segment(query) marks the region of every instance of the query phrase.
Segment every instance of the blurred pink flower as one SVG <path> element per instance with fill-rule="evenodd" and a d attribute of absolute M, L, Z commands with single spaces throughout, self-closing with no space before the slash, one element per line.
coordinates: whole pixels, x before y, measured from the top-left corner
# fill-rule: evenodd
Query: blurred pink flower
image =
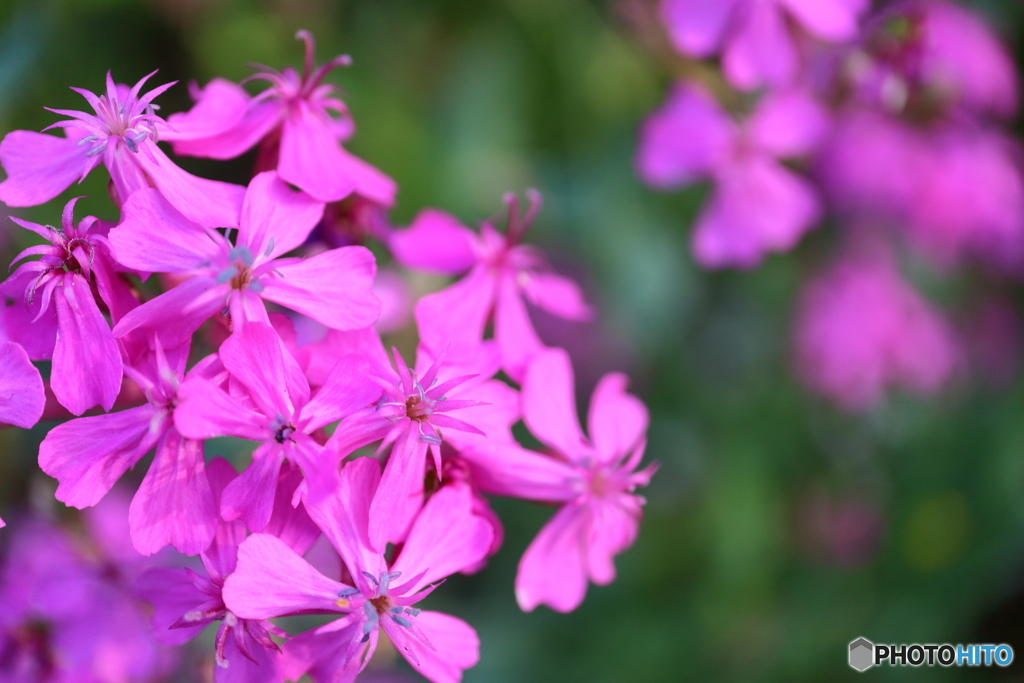
<path fill-rule="evenodd" d="M 930 395 L 938 391 L 953 372 L 959 353 L 958 343 L 948 322 L 900 276 L 892 260 L 885 254 L 846 255 L 806 286 L 800 298 L 795 330 L 795 348 L 799 374 L 811 388 L 831 398 L 848 410 L 865 411 L 879 402 L 888 388 L 896 387 L 921 395 Z"/>
<path fill-rule="evenodd" d="M 811 154 L 827 130 L 828 122 L 822 107 L 801 90 L 767 95 L 744 124 L 733 122 L 708 92 L 695 83 L 679 82 L 664 104 L 647 118 L 641 130 L 637 161 L 638 173 L 649 185 L 664 189 L 681 187 L 709 177 L 715 181 L 713 193 L 697 220 L 692 239 L 696 259 L 707 268 L 731 266 L 749 268 L 758 265 L 767 253 L 790 250 L 820 217 L 822 210 L 815 190 L 808 181 L 783 166 L 778 159 Z"/>
<path fill-rule="evenodd" d="M 108 71 L 106 93 L 98 97 L 89 91 L 72 88 L 87 100 L 96 114 L 67 110 L 50 110 L 71 119 L 49 126 L 65 128 L 66 138 L 27 131 L 12 131 L 0 143 L 0 160 L 9 177 L 0 185 L 0 200 L 11 206 L 30 206 L 43 203 L 55 197 L 76 180 L 80 181 L 100 163 L 104 163 L 110 174 L 115 204 L 122 205 L 136 189 L 156 187 L 169 202 L 191 220 L 208 227 L 236 226 L 244 189 L 236 185 L 194 177 L 176 166 L 157 145 L 158 127 L 162 122 L 155 114 L 153 100 L 174 84 L 169 82 L 140 97 L 141 88 L 152 73 L 143 78 L 130 91 L 126 86 L 116 85 Z"/>
<path fill-rule="evenodd" d="M 791 85 L 798 72 L 800 58 L 796 37 L 790 26 L 798 26 L 813 36 L 824 41 L 837 42 L 855 38 L 858 27 L 858 15 L 868 7 L 870 0 L 661 0 L 661 15 L 673 44 L 682 54 L 703 59 L 721 53 L 724 74 L 734 86 L 746 90 L 768 85 L 776 87 Z"/>

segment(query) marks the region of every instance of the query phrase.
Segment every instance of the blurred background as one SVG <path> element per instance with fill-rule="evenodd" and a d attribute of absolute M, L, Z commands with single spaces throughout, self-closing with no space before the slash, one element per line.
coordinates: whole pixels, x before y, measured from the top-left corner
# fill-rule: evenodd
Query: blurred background
<path fill-rule="evenodd" d="M 610 587 L 591 587 L 583 607 L 570 615 L 519 612 L 512 590 L 517 561 L 551 510 L 521 501 L 494 501 L 508 533 L 505 546 L 481 574 L 450 579 L 431 604 L 475 625 L 483 644 L 480 664 L 466 673 L 467 683 L 543 682 L 812 681 L 855 680 L 846 662 L 847 643 L 860 636 L 882 643 L 1009 643 L 1024 657 L 1024 382 L 1004 368 L 996 383 L 964 373 L 929 401 L 896 394 L 864 415 L 850 415 L 801 388 L 792 367 L 791 328 L 800 282 L 819 264 L 833 237 L 826 224 L 794 250 L 748 272 L 706 272 L 693 265 L 688 234 L 707 187 L 665 194 L 645 189 L 633 171 L 638 125 L 660 103 L 674 74 L 650 42 L 651 3 L 642 0 L 5 0 L 0 5 L 0 131 L 41 129 L 58 118 L 42 107 L 78 109 L 84 104 L 68 85 L 99 91 L 108 68 L 125 84 L 159 68 L 153 83 L 180 82 L 159 100 L 163 116 L 190 107 L 186 83 L 220 76 L 236 81 L 251 73 L 248 63 L 301 66 L 300 27 L 316 34 L 320 62 L 342 52 L 352 55 L 353 67 L 332 73 L 358 124 L 350 149 L 394 177 L 402 188 L 392 220 L 403 226 L 424 206 L 442 207 L 471 225 L 500 213 L 502 193 L 537 187 L 547 202 L 529 238 L 545 247 L 558 269 L 579 279 L 601 314 L 586 327 L 537 316 L 538 327 L 547 343 L 568 347 L 576 360 L 581 405 L 602 373 L 625 370 L 653 413 L 647 457 L 662 464 L 646 494 L 646 518 L 636 545 L 618 559 L 619 577 Z M 0 433 L 0 514 L 28 505 L 53 511 L 52 484 L 35 466 L 36 446 L 51 424 Z M 16 214 L 43 223 L 54 223 L 66 198 L 86 193 L 78 213 L 114 219 L 101 172 L 51 203 Z M 879 680 L 1024 680 L 1024 663 L 1005 669 L 876 669 L 867 674 Z M 1017 1 L 974 3 L 1009 44 L 1016 47 L 1024 13 Z M 185 158 L 179 163 L 196 174 L 245 183 L 253 164 L 253 155 L 225 164 Z M 919 286 L 954 308 L 971 276 L 925 276 Z M 384 656 L 373 666 L 417 681 L 404 662 Z M 999 291 L 1014 310 L 1022 304 L 1020 286 L 1000 284 Z M 0 240 L 9 260 L 22 237 L 5 227 Z M 202 680 L 193 657 L 170 680 Z"/>

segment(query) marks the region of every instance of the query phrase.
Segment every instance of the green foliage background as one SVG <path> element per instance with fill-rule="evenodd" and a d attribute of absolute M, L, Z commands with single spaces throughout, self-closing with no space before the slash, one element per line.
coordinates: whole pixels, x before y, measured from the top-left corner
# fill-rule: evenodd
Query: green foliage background
<path fill-rule="evenodd" d="M 503 192 L 537 186 L 547 201 L 533 234 L 561 268 L 581 278 L 602 313 L 596 326 L 544 325 L 550 339 L 577 353 L 583 406 L 596 379 L 607 370 L 626 370 L 654 413 L 647 456 L 660 462 L 639 541 L 618 562 L 620 578 L 608 588 L 591 588 L 584 606 L 571 615 L 518 612 L 512 591 L 516 562 L 551 510 L 517 501 L 495 502 L 507 528 L 507 543 L 488 568 L 474 577 L 456 577 L 431 598 L 433 606 L 464 617 L 478 629 L 483 645 L 480 665 L 466 674 L 466 682 L 855 681 L 846 663 L 846 645 L 860 635 L 878 642 L 1011 642 L 1024 657 L 1024 383 L 1011 377 L 998 389 L 964 378 L 931 403 L 898 396 L 868 416 L 850 417 L 802 390 L 794 379 L 789 351 L 790 318 L 799 283 L 830 252 L 834 229 L 825 225 L 793 254 L 774 258 L 754 272 L 705 273 L 695 268 L 688 251 L 688 232 L 705 188 L 665 195 L 644 189 L 633 173 L 637 124 L 659 101 L 675 69 L 643 41 L 632 18 L 651 3 L 580 0 L 8 0 L 0 4 L 0 133 L 19 128 L 38 130 L 57 119 L 41 107 L 80 108 L 84 102 L 66 86 L 100 90 L 106 69 L 128 83 L 159 67 L 154 82 L 181 81 L 160 100 L 164 115 L 189 106 L 185 82 L 247 76 L 249 62 L 300 65 L 299 27 L 315 32 L 321 61 L 341 52 L 352 54 L 354 65 L 331 76 L 343 88 L 359 129 L 350 147 L 401 183 L 396 222 L 405 223 L 425 205 L 450 210 L 469 224 L 497 213 Z M 845 564 L 830 556 L 814 526 L 814 510 L 853 502 L 878 511 L 884 520 L 875 550 L 864 561 Z M 0 511 L 46 496 L 48 483 L 34 468 L 35 448 L 49 424 L 28 433 L 0 433 Z M 87 194 L 78 211 L 114 219 L 101 172 L 47 205 L 17 212 L 30 219 L 52 224 L 69 196 Z M 1023 680 L 1019 661 L 1007 671 L 882 669 L 863 674 L 877 680 Z M 920 284 L 955 309 L 967 307 L 974 274 L 943 278 L 925 271 Z M 182 158 L 181 165 L 203 176 L 246 182 L 252 158 L 222 164 Z M 979 4 L 1012 42 L 1023 20 L 1020 3 L 996 0 Z M 0 239 L 12 255 L 22 236 L 5 228 Z"/>

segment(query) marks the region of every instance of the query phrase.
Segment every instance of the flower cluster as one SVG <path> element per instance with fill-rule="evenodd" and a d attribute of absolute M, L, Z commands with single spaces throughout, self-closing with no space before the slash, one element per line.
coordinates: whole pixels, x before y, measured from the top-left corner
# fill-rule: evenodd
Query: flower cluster
<path fill-rule="evenodd" d="M 532 190 L 525 208 L 510 194 L 507 223 L 486 220 L 476 232 L 444 212 L 427 208 L 405 229 L 386 220 L 398 187 L 389 177 L 341 146 L 354 132 L 353 118 L 325 76 L 350 60 L 344 55 L 316 67 L 312 35 L 300 31 L 306 54 L 303 70 L 262 68 L 249 80 L 267 84 L 257 95 L 223 79 L 193 89 L 193 109 L 161 118 L 154 101 L 171 83 L 143 93 L 148 76 L 129 89 L 108 76 L 104 95 L 78 90 L 94 112 L 56 110 L 63 135 L 15 130 L 0 142 L 1 200 L 11 207 L 43 204 L 103 163 L 120 217 L 115 224 L 88 217 L 74 223 L 75 199 L 65 207 L 59 228 L 14 220 L 47 242 L 21 252 L 6 283 L 0 378 L 6 388 L 0 421 L 24 427 L 66 413 L 76 416 L 50 429 L 39 447 L 39 467 L 57 480 L 56 499 L 79 509 L 99 504 L 129 468 L 155 453 L 125 513 L 133 551 L 150 556 L 169 546 L 198 560 L 135 567 L 130 584 L 152 607 L 152 640 L 178 646 L 214 623 L 217 681 L 350 681 L 365 667 L 383 633 L 414 668 L 436 683 L 457 681 L 480 657 L 474 629 L 457 618 L 418 606 L 447 576 L 479 571 L 502 544 L 502 528 L 485 495 L 508 496 L 555 505 L 558 509 L 521 559 L 514 592 L 524 611 L 542 604 L 564 613 L 580 606 L 589 583 L 608 584 L 615 576 L 613 559 L 635 540 L 644 501 L 635 491 L 648 483 L 655 468 L 641 468 L 649 413 L 619 373 L 605 375 L 591 397 L 587 434 L 579 427 L 572 362 L 562 349 L 545 347 L 529 319 L 531 305 L 574 321 L 593 315 L 576 283 L 557 274 L 524 238 L 542 202 Z M 73 646 L 61 635 L 76 616 L 42 610 L 25 666 L 46 663 L 56 680 L 147 681 L 154 671 L 109 673 L 91 653 L 87 633 L 76 632 Z M 450 286 L 419 299 L 414 310 L 419 343 L 412 363 L 380 338 L 402 316 L 393 278 L 379 277 L 371 240 L 392 255 L 397 266 L 458 277 Z M 181 170 L 159 146 L 163 140 L 178 154 L 228 160 L 258 146 L 256 168 L 247 187 L 199 178 Z M 229 436 L 255 442 L 250 464 L 239 473 L 227 460 L 204 458 L 204 440 Z M 295 614 L 332 615 L 335 619 L 309 632 L 288 635 L 273 619 Z M 322 539 L 338 561 L 333 571 L 305 556 Z M 543 450 L 520 446 L 511 428 L 522 420 Z M 49 406 L 40 374 L 30 361 L 51 360 Z M 52 530 L 22 540 L 35 548 Z M 60 570 L 76 574 L 79 561 L 69 559 Z M 110 615 L 111 628 L 134 628 Z M 82 599 L 106 601 L 94 590 Z"/>
<path fill-rule="evenodd" d="M 972 266 L 999 277 L 1024 267 L 1024 181 L 1017 148 L 1004 127 L 1017 110 L 1017 77 L 1011 56 L 976 14 L 947 0 L 899 0 L 872 7 L 869 0 L 660 0 L 658 18 L 677 59 L 720 58 L 720 70 L 686 69 L 707 77 L 678 80 L 665 101 L 641 126 L 637 172 L 650 186 L 668 190 L 709 178 L 714 186 L 691 234 L 695 260 L 706 268 L 759 266 L 769 253 L 791 251 L 808 231 L 827 218 L 840 227 L 833 263 L 808 282 L 797 312 L 795 345 L 800 374 L 810 386 L 854 411 L 872 407 L 894 386 L 926 395 L 940 388 L 968 356 L 969 340 L 901 274 L 900 263 L 919 262 L 941 273 Z"/>

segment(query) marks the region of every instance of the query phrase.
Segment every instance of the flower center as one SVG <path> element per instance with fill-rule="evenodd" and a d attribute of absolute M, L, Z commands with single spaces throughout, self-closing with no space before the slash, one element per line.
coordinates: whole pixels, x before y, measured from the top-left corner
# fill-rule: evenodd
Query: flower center
<path fill-rule="evenodd" d="M 290 440 L 292 435 L 295 431 L 294 425 L 287 423 L 276 430 L 274 438 L 280 445 Z"/>
<path fill-rule="evenodd" d="M 406 401 L 406 416 L 414 421 L 423 422 L 432 414 L 434 402 L 422 396 L 417 394 L 408 397 Z"/>

